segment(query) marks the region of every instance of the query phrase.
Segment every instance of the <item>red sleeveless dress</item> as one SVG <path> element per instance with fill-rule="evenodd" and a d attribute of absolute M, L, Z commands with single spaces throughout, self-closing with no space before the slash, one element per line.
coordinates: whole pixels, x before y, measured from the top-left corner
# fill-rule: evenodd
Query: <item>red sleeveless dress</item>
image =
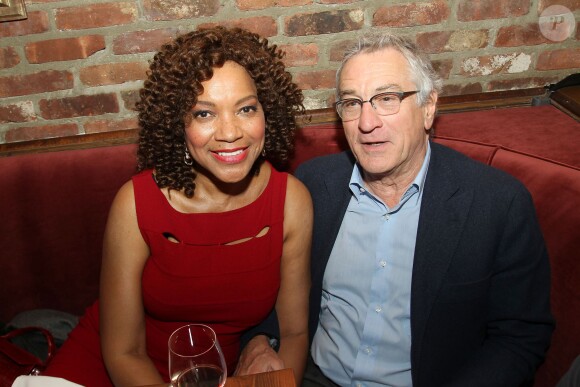
<path fill-rule="evenodd" d="M 168 338 L 174 330 L 189 323 L 205 323 L 215 330 L 225 356 L 229 374 L 235 370 L 240 349 L 240 336 L 248 329 L 260 323 L 274 307 L 280 283 L 280 261 L 283 244 L 283 221 L 287 174 L 278 172 L 270 165 L 271 174 L 267 187 L 253 203 L 235 210 L 219 213 L 180 213 L 171 206 L 155 183 L 151 170 L 144 171 L 133 177 L 138 222 L 140 230 L 151 251 L 143 273 L 142 282 L 148 353 L 163 377 L 168 383 Z M 111 386 L 101 355 L 98 332 L 98 302 L 95 302 L 80 321 L 43 375 L 56 376 L 87 386 Z M 250 240 L 234 244 L 229 243 L 247 238 Z M 265 228 L 267 233 L 258 237 Z"/>

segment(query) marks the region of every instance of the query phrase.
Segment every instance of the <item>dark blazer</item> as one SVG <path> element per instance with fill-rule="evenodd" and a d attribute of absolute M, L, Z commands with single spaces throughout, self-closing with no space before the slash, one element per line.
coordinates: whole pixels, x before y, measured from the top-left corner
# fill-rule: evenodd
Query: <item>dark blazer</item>
<path fill-rule="evenodd" d="M 439 144 L 431 143 L 432 152 L 422 200 L 412 275 L 411 306 L 411 331 L 412 335 L 411 358 L 413 386 L 517 386 L 532 378 L 547 349 L 553 328 L 549 305 L 550 278 L 548 257 L 530 194 L 519 181 L 505 173 L 484 165 Z M 317 327 L 320 310 L 323 274 L 351 196 L 348 186 L 354 163 L 353 153 L 345 152 L 310 160 L 299 167 L 295 175 L 309 188 L 314 204 L 314 223 L 311 270 L 312 280 L 309 326 L 311 341 Z"/>

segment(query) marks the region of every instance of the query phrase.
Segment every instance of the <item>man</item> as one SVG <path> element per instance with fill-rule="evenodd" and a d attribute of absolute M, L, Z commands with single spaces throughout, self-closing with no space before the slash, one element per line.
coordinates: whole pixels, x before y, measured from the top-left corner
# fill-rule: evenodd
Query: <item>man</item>
<path fill-rule="evenodd" d="M 519 386 L 532 378 L 547 349 L 553 328 L 549 307 L 549 261 L 530 195 L 521 183 L 504 173 L 474 161 L 452 150 L 429 141 L 429 132 L 434 120 L 440 82 L 430 63 L 411 42 L 395 35 L 384 34 L 378 37 L 361 39 L 358 46 L 346 54 L 337 76 L 337 107 L 351 151 L 314 159 L 301 166 L 296 174 L 310 190 L 314 205 L 310 313 L 311 355 L 302 386 Z M 271 355 L 256 337 L 242 357 L 243 364 L 265 364 Z M 262 332 L 273 333 L 264 325 Z"/>

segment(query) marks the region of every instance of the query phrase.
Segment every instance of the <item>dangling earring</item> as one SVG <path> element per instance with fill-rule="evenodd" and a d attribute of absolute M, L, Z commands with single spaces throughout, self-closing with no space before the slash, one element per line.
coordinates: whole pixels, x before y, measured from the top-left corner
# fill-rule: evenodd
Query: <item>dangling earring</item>
<path fill-rule="evenodd" d="M 266 155 L 266 151 L 265 147 L 264 147 L 261 153 L 262 157 L 264 157 L 265 159 Z"/>
<path fill-rule="evenodd" d="M 184 162 L 187 166 L 191 166 L 193 165 L 193 161 L 191 156 L 186 145 L 184 143 Z"/>

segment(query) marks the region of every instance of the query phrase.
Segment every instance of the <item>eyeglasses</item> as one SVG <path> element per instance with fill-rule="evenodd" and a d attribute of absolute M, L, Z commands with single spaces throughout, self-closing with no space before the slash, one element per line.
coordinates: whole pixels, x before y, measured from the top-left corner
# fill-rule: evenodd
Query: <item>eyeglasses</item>
<path fill-rule="evenodd" d="M 395 114 L 399 112 L 401 101 L 406 98 L 419 92 L 418 89 L 414 91 L 400 92 L 386 92 L 375 95 L 366 101 L 356 98 L 349 98 L 340 100 L 335 103 L 336 110 L 343 121 L 351 121 L 359 118 L 361 114 L 363 104 L 369 102 L 378 114 L 383 116 Z"/>

